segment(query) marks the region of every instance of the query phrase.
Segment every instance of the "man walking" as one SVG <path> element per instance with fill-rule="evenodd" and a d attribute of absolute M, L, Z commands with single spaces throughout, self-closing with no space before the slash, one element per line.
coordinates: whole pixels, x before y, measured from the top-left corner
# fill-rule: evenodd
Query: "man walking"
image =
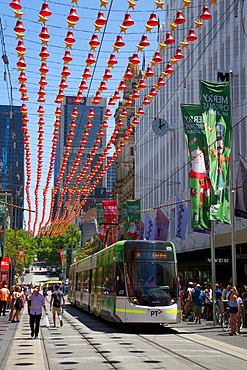
<path fill-rule="evenodd" d="M 3 316 L 5 316 L 6 307 L 7 303 L 7 299 L 8 299 L 10 293 L 7 287 L 7 285 L 4 285 L 0 290 L 0 317 L 3 311 Z"/>
<path fill-rule="evenodd" d="M 39 293 L 39 286 L 35 286 L 33 292 L 29 297 L 31 301 L 30 312 L 30 319 L 31 337 L 35 337 L 36 340 L 38 337 L 40 323 L 42 312 L 42 308 L 43 306 L 45 313 L 46 311 L 46 315 L 48 315 L 48 312 L 46 310 L 45 299 L 43 295 Z"/>
<path fill-rule="evenodd" d="M 53 327 L 56 327 L 56 313 L 58 316 L 58 318 L 60 322 L 60 326 L 63 326 L 63 323 L 61 315 L 61 305 L 63 309 L 65 305 L 65 300 L 63 292 L 59 290 L 60 286 L 59 284 L 55 284 L 55 291 L 52 293 L 50 303 L 50 310 L 52 310 L 53 318 L 53 323 L 54 323 Z M 62 299 L 63 301 L 63 306 L 62 303 Z"/>

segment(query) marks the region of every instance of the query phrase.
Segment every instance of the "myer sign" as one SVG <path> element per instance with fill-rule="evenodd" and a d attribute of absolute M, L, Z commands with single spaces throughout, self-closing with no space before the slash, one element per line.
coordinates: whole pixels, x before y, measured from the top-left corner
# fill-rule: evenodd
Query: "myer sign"
<path fill-rule="evenodd" d="M 229 70 L 217 70 L 217 82 L 229 82 Z"/>

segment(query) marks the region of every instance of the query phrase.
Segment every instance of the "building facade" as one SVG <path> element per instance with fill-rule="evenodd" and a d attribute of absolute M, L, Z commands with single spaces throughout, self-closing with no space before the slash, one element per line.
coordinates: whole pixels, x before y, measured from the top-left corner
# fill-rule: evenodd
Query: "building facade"
<path fill-rule="evenodd" d="M 246 128 L 247 104 L 246 66 L 247 48 L 246 28 L 247 8 L 246 2 L 238 1 L 218 0 L 217 4 L 213 3 L 208 7 L 213 18 L 202 21 L 201 30 L 196 24 L 204 6 L 204 1 L 193 2 L 193 6 L 181 8 L 184 17 L 187 22 L 178 25 L 176 32 L 171 31 L 171 24 L 176 17 L 176 9 L 180 9 L 181 1 L 175 0 L 171 6 L 166 5 L 166 13 L 167 23 L 160 25 L 159 40 L 160 44 L 166 39 L 167 32 L 171 32 L 175 42 L 160 52 L 163 60 L 157 67 L 152 67 L 156 74 L 148 80 L 148 85 L 145 90 L 141 90 L 142 95 L 136 105 L 137 109 L 141 105 L 144 97 L 165 69 L 168 63 L 172 63 L 173 72 L 166 80 L 166 85 L 162 87 L 149 105 L 144 107 L 145 113 L 136 130 L 135 137 L 136 154 L 135 159 L 135 199 L 141 199 L 141 209 L 147 209 L 162 205 L 171 204 L 161 209 L 170 220 L 169 233 L 169 239 L 175 243 L 177 249 L 180 271 L 183 279 L 187 281 L 193 279 L 202 281 L 210 279 L 210 235 L 193 232 L 188 224 L 185 241 L 175 237 L 175 207 L 174 203 L 177 195 L 184 200 L 189 199 L 190 195 L 189 186 L 189 165 L 181 112 L 180 103 L 188 103 L 199 104 L 199 79 L 215 82 L 228 81 L 231 76 L 233 142 L 232 147 L 233 175 L 233 188 L 236 183 L 237 165 L 241 157 L 247 168 L 247 132 Z M 231 267 L 231 229 L 229 225 L 216 222 L 215 228 L 216 248 L 216 279 L 226 283 L 230 281 L 232 276 Z M 247 280 L 247 221 L 243 218 L 235 218 L 237 266 L 238 282 L 243 282 Z M 181 47 L 192 26 L 198 39 L 188 43 L 187 47 Z M 182 50 L 184 58 L 177 61 L 172 60 L 178 48 Z M 157 134 L 155 127 L 158 120 L 165 125 L 164 131 Z M 149 216 L 155 217 L 154 209 Z"/>
<path fill-rule="evenodd" d="M 0 146 L 1 150 L 0 155 L 0 198 L 4 200 L 7 196 L 7 202 L 19 207 L 24 207 L 24 155 L 23 132 L 21 129 L 22 125 L 22 115 L 20 111 L 20 106 L 16 106 L 0 105 Z M 10 228 L 15 228 L 19 229 L 23 228 L 23 211 L 22 209 L 9 206 L 8 211 L 10 218 Z"/>

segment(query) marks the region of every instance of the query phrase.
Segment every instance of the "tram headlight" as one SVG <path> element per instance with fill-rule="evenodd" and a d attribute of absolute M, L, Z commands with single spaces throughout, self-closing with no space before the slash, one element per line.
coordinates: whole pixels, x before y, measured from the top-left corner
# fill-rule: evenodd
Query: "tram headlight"
<path fill-rule="evenodd" d="M 138 301 L 136 297 L 130 297 L 130 301 L 133 303 L 138 303 Z"/>
<path fill-rule="evenodd" d="M 174 296 L 171 300 L 171 303 L 174 304 L 177 302 L 177 298 L 175 297 Z"/>

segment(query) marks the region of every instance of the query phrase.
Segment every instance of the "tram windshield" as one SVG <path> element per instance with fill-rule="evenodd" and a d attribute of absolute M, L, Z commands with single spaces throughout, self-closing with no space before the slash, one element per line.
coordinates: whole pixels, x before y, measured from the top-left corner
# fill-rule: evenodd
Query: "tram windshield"
<path fill-rule="evenodd" d="M 169 306 L 176 302 L 177 293 L 178 291 L 176 269 L 174 258 L 174 252 L 169 244 L 165 245 L 161 242 L 142 245 L 134 245 L 134 247 L 125 249 L 125 262 L 127 287 L 130 299 L 133 303 L 148 306 Z"/>

